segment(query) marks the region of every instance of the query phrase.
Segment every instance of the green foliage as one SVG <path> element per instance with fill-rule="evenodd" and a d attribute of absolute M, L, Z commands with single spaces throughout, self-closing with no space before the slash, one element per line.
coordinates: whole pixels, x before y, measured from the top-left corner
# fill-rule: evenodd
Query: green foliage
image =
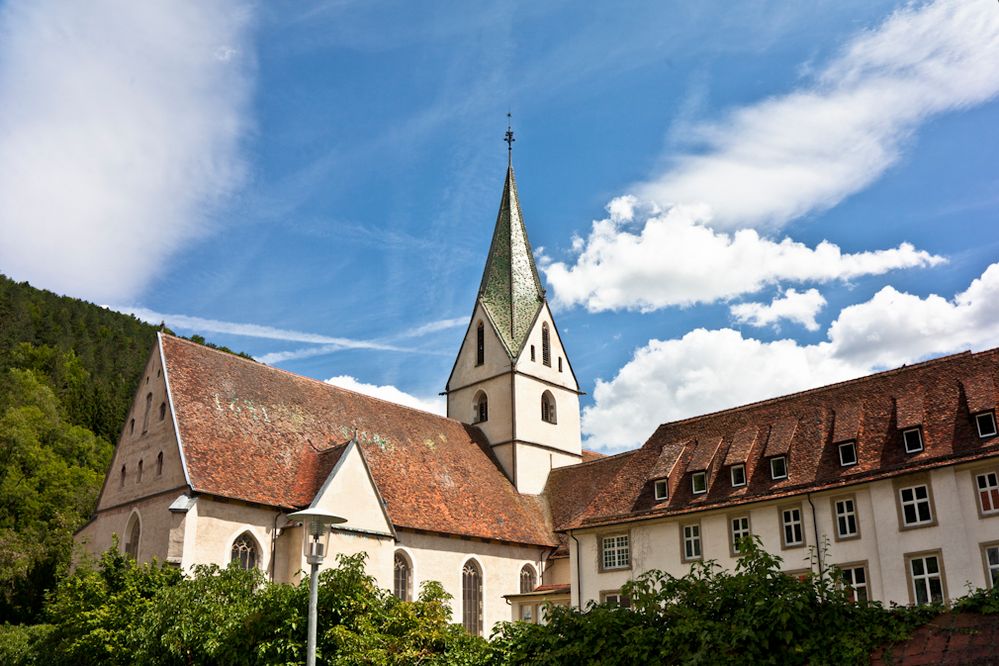
<path fill-rule="evenodd" d="M 902 639 L 912 628 L 941 612 L 941 608 L 885 608 L 877 603 L 853 603 L 841 586 L 834 584 L 836 573 L 799 580 L 781 572 L 781 559 L 765 552 L 756 541 L 747 540 L 735 572 L 723 571 L 715 562 L 696 563 L 686 576 L 676 577 L 654 570 L 625 585 L 623 592 L 631 598 L 632 610 L 605 604 L 592 604 L 585 612 L 563 607 L 551 607 L 548 625 L 503 624 L 493 636 L 494 662 L 502 664 L 617 664 L 650 663 L 717 664 L 721 663 L 822 664 L 865 663 L 872 648 Z"/>

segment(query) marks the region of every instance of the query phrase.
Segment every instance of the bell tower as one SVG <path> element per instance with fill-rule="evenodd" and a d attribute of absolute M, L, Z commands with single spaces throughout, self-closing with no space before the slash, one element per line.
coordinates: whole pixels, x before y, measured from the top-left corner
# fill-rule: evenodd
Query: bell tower
<path fill-rule="evenodd" d="M 521 493 L 536 494 L 543 490 L 550 469 L 581 461 L 579 389 L 553 318 L 537 270 L 519 204 L 512 159 L 508 163 L 500 207 L 472 316 L 446 387 L 448 417 L 480 427 L 507 475 Z M 508 128 L 506 139 L 512 149 L 513 132 Z"/>

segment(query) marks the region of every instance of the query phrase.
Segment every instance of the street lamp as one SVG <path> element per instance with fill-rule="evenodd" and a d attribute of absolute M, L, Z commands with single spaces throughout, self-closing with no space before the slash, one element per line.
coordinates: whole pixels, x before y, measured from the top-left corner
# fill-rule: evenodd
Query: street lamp
<path fill-rule="evenodd" d="M 323 561 L 327 550 L 332 525 L 346 523 L 347 519 L 316 508 L 310 508 L 287 515 L 290 519 L 303 521 L 305 528 L 304 547 L 307 561 L 311 568 L 308 626 L 307 666 L 315 666 L 316 654 L 317 619 L 318 575 L 319 567 Z"/>

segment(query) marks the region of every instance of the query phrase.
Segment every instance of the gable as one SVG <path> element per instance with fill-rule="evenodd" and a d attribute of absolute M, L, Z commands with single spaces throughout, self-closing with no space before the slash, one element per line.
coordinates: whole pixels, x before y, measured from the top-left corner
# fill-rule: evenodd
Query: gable
<path fill-rule="evenodd" d="M 388 536 L 394 536 L 394 531 L 384 507 L 383 501 L 361 450 L 352 440 L 340 454 L 334 467 L 313 500 L 310 508 L 319 509 L 346 518 L 347 522 L 337 527 Z"/>
<path fill-rule="evenodd" d="M 510 353 L 498 334 L 493 320 L 481 303 L 477 301 L 468 327 L 459 350 L 446 386 L 449 391 L 458 389 L 470 383 L 494 376 L 510 369 Z M 483 325 L 484 345 L 484 363 L 477 366 L 477 331 L 479 323 Z"/>
<path fill-rule="evenodd" d="M 556 325 L 547 301 L 545 301 L 533 323 L 516 360 L 517 370 L 560 385 L 573 391 L 578 391 L 578 383 Z M 550 347 L 550 367 L 543 364 L 543 330 L 546 324 L 548 328 Z M 559 359 L 562 359 L 562 372 L 559 371 Z M 534 350 L 534 361 L 531 360 L 532 346 Z"/>

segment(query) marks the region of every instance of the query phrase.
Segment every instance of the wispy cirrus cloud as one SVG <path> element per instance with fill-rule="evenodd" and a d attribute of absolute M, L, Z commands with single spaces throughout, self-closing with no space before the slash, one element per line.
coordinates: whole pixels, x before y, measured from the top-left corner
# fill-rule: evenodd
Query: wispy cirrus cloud
<path fill-rule="evenodd" d="M 999 11 L 994 3 L 942 1 L 906 4 L 875 29 L 862 31 L 844 45 L 837 56 L 800 89 L 732 111 L 721 120 L 684 127 L 694 149 L 674 159 L 670 168 L 635 189 L 639 196 L 664 204 L 707 204 L 712 210 L 712 223 L 718 228 L 757 226 L 775 228 L 812 211 L 827 209 L 867 186 L 898 161 L 905 145 L 920 125 L 940 114 L 967 108 L 993 99 L 999 92 Z"/>
<path fill-rule="evenodd" d="M 124 2 L 109 0 L 81 3 L 70 0 L 14 0 L 0 7 L 0 205 L 0 263 L 5 273 L 57 291 L 100 301 L 125 301 L 140 293 L 179 249 L 210 227 L 218 205 L 240 186 L 248 168 L 240 147 L 250 125 L 249 110 L 255 66 L 252 46 L 253 6 L 240 0 L 205 3 L 190 1 Z"/>

